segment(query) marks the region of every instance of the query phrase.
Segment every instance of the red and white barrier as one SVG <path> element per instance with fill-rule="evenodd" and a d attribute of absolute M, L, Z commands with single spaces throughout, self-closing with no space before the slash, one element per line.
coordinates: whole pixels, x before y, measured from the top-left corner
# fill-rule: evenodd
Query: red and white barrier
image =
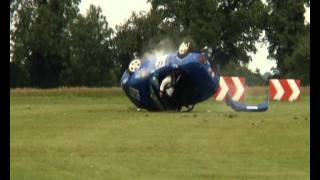
<path fill-rule="evenodd" d="M 218 101 L 224 101 L 227 96 L 228 91 L 232 98 L 232 100 L 237 101 L 244 100 L 245 82 L 246 82 L 244 77 L 229 77 L 227 76 L 223 77 L 221 76 L 220 78 L 220 82 L 219 87 L 217 91 L 214 95 L 214 99 Z"/>
<path fill-rule="evenodd" d="M 269 82 L 269 91 L 271 99 L 272 100 L 291 101 L 298 100 L 300 96 L 300 86 L 301 82 L 300 80 L 290 79 L 271 79 Z"/>

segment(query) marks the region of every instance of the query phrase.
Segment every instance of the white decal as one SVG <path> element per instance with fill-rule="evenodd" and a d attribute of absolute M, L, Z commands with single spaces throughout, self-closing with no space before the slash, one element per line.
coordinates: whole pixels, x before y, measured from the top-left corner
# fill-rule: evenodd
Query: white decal
<path fill-rule="evenodd" d="M 165 55 L 158 58 L 157 59 L 155 64 L 155 68 L 158 69 L 164 66 L 165 66 L 166 56 Z"/>

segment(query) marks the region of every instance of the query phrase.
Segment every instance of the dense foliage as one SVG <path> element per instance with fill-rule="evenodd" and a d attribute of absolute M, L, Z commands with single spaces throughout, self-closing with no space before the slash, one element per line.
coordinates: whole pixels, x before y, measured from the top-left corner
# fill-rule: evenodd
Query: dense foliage
<path fill-rule="evenodd" d="M 63 86 L 113 86 L 118 84 L 121 75 L 133 57 L 133 53 L 137 52 L 141 55 L 147 51 L 155 48 L 165 40 L 170 40 L 170 44 L 173 48 L 177 48 L 180 42 L 185 38 L 191 39 L 196 47 L 209 46 L 213 48 L 214 67 L 219 64 L 224 75 L 246 76 L 250 85 L 263 84 L 269 74 L 262 76 L 259 71 L 251 72 L 246 65 L 252 60 L 248 53 L 257 52 L 255 45 L 264 30 L 265 33 L 264 41 L 269 42 L 269 57 L 275 59 L 277 63 L 277 67 L 274 71 L 276 77 L 300 78 L 304 84 L 309 84 L 310 48 L 310 24 L 304 24 L 304 6 L 310 6 L 310 0 L 289 0 L 283 1 L 267 0 L 267 5 L 258 0 L 148 0 L 152 9 L 148 12 L 133 12 L 131 16 L 126 22 L 111 29 L 100 7 L 91 5 L 85 15 L 80 14 L 78 6 L 81 0 L 32 0 L 28 1 L 20 0 L 12 0 L 10 6 L 11 53 L 10 68 L 10 75 L 11 87 L 40 87 L 45 88 Z"/>

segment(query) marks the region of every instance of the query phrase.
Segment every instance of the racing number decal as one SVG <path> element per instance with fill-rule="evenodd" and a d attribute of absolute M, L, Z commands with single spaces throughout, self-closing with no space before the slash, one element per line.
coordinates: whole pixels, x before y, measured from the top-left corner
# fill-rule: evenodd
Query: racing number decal
<path fill-rule="evenodd" d="M 166 55 L 162 56 L 158 59 L 156 61 L 155 68 L 158 69 L 164 66 L 165 66 L 165 64 L 166 56 L 164 56 Z"/>

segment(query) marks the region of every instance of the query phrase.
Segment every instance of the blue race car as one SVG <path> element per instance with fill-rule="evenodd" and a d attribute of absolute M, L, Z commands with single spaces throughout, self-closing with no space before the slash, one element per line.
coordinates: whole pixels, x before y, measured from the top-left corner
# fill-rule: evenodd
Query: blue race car
<path fill-rule="evenodd" d="M 212 70 L 210 61 L 211 52 L 211 48 L 205 48 L 197 51 L 191 50 L 190 42 L 183 42 L 180 46 L 178 52 L 164 55 L 160 57 L 150 57 L 142 59 L 136 58 L 130 62 L 128 69 L 124 73 L 121 79 L 121 86 L 128 97 L 138 108 L 146 109 L 150 111 L 181 111 L 184 106 L 189 112 L 194 108 L 195 104 L 206 100 L 214 95 L 218 89 L 219 85 L 219 73 L 216 73 Z M 238 105 L 229 98 L 227 104 L 233 107 L 246 108 L 246 106 Z M 265 105 L 260 105 L 258 110 L 263 111 L 266 109 Z M 250 110 L 255 109 L 250 106 Z M 244 109 L 235 109 L 238 110 L 246 110 Z"/>

